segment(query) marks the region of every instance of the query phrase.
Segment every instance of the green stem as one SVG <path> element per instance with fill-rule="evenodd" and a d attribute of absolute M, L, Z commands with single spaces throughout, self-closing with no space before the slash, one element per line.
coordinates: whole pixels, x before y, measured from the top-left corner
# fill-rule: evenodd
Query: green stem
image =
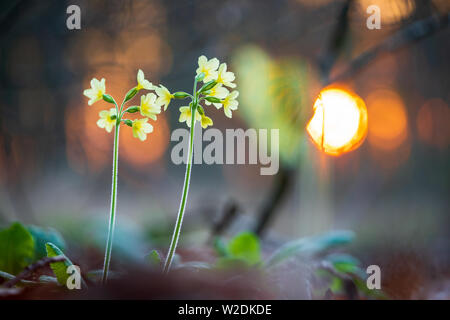
<path fill-rule="evenodd" d="M 109 225 L 106 248 L 105 253 L 103 273 L 102 280 L 102 285 L 105 285 L 107 280 L 110 262 L 113 242 L 114 229 L 115 223 L 115 218 L 117 198 L 117 180 L 118 158 L 119 138 L 120 124 L 120 120 L 116 122 L 114 140 L 113 163 L 112 178 L 111 201 L 110 214 L 109 221 Z"/>
<path fill-rule="evenodd" d="M 186 168 L 183 192 L 178 214 L 177 219 L 172 238 L 169 250 L 164 266 L 163 272 L 166 273 L 169 271 L 173 258 L 179 238 L 183 219 L 185 210 L 191 175 L 192 160 L 193 150 L 193 141 L 195 129 L 195 115 L 197 107 L 197 102 L 195 98 L 192 105 L 191 116 L 190 136 L 188 156 Z M 195 85 L 194 88 L 195 91 Z"/>

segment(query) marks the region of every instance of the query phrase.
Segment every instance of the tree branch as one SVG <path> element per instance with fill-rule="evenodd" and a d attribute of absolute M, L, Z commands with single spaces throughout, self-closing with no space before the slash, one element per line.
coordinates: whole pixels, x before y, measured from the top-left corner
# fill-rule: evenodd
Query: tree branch
<path fill-rule="evenodd" d="M 28 266 L 20 273 L 14 278 L 5 283 L 4 285 L 6 288 L 10 288 L 17 284 L 19 282 L 26 278 L 27 278 L 32 275 L 32 273 L 41 268 L 45 267 L 51 263 L 57 262 L 61 262 L 66 260 L 66 257 L 62 256 L 58 256 L 56 257 L 46 257 Z"/>
<path fill-rule="evenodd" d="M 450 13 L 439 16 L 433 16 L 413 23 L 396 32 L 390 37 L 386 39 L 373 48 L 363 53 L 350 62 L 350 64 L 346 67 L 344 71 L 326 81 L 326 85 L 335 82 L 340 81 L 353 75 L 358 72 L 361 68 L 369 63 L 381 54 L 397 50 L 413 42 L 415 42 L 425 38 L 448 26 L 450 18 Z"/>

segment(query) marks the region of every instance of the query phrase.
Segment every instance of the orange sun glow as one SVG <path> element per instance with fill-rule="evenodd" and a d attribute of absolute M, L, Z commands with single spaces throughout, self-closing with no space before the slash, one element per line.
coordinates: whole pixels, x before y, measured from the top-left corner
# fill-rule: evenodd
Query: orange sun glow
<path fill-rule="evenodd" d="M 362 143 L 367 133 L 368 125 L 367 109 L 363 100 L 358 96 L 342 89 L 332 88 L 328 88 L 321 91 L 313 107 L 314 113 L 306 128 L 314 143 L 319 149 L 330 155 L 337 156 L 355 149 Z"/>

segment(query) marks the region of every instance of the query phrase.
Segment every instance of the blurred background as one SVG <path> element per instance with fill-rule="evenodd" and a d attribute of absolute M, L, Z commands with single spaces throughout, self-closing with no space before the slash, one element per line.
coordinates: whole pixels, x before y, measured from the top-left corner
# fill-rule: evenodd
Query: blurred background
<path fill-rule="evenodd" d="M 384 272 L 382 281 L 420 287 L 450 273 L 449 156 L 450 128 L 449 92 L 450 54 L 448 19 L 450 4 L 447 0 L 370 0 L 338 1 L 326 0 L 118 1 L 27 1 L 11 0 L 0 4 L 0 223 L 5 225 L 12 221 L 53 227 L 60 231 L 73 251 L 103 250 L 109 212 L 113 135 L 97 127 L 98 112 L 109 106 L 101 101 L 90 107 L 82 93 L 93 77 L 106 79 L 107 92 L 119 100 L 135 84 L 137 69 L 142 69 L 153 84 L 161 83 L 171 90 L 190 91 L 199 56 L 216 57 L 235 73 L 240 105 L 231 120 L 214 108 L 208 112 L 217 128 L 224 132 L 226 128 L 280 128 L 280 172 L 273 176 L 260 176 L 260 165 L 194 165 L 184 229 L 181 240 L 184 247 L 204 245 L 215 234 L 232 234 L 244 230 L 254 230 L 270 243 L 337 229 L 350 229 L 356 232 L 357 240 L 352 250 L 367 264 L 379 264 Z M 124 127 L 120 136 L 117 231 L 115 251 L 127 257 L 144 254 L 155 247 L 166 250 L 178 209 L 185 167 L 171 163 L 170 154 L 175 143 L 170 141 L 171 131 L 186 125 L 178 123 L 180 101 L 174 101 L 153 125 L 155 129 L 144 143 L 133 137 L 130 128 Z M 358 149 L 339 156 L 327 156 L 312 143 L 304 128 L 313 114 L 313 104 L 321 89 L 328 85 L 344 86 L 361 97 L 367 105 L 369 122 L 367 137 Z M 81 7 L 81 30 L 68 30 L 66 9 L 71 3 Z M 366 28 L 367 6 L 377 4 L 381 11 L 381 30 Z M 92 259 L 100 266 L 103 258 L 101 254 Z"/>

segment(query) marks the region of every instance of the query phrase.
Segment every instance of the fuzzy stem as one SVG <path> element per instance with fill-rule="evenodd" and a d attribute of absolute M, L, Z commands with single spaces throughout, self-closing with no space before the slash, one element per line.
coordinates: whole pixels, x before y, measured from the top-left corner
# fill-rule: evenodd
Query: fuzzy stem
<path fill-rule="evenodd" d="M 193 141 L 195 129 L 195 117 L 197 106 L 197 102 L 194 100 L 193 105 L 191 112 L 191 117 L 190 136 L 188 156 L 186 168 L 183 192 L 176 223 L 173 234 L 169 250 L 164 266 L 163 272 L 166 273 L 169 271 L 179 238 L 186 205 L 187 198 L 189 187 L 191 172 L 193 149 Z"/>
<path fill-rule="evenodd" d="M 120 121 L 117 121 L 115 128 L 114 143 L 113 160 L 112 179 L 111 198 L 111 202 L 108 233 L 105 254 L 103 272 L 102 281 L 102 285 L 105 285 L 107 280 L 110 262 L 113 242 L 114 229 L 115 225 L 115 218 L 117 198 L 117 181 L 118 159 L 119 137 L 120 125 Z"/>

